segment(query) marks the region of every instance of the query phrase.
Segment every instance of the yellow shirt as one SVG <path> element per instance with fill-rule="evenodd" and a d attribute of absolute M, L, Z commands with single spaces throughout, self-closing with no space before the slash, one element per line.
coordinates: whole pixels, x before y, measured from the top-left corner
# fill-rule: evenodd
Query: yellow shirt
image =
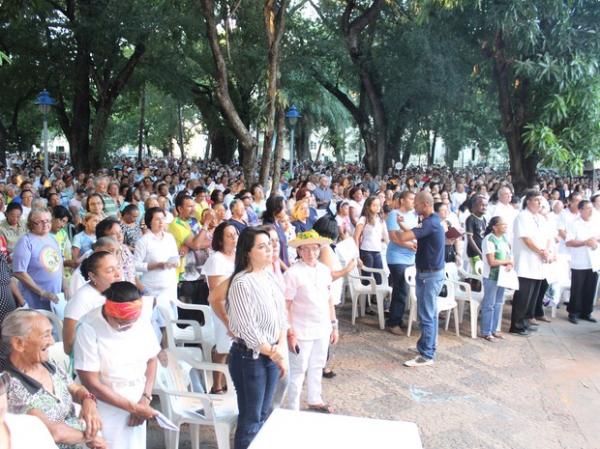
<path fill-rule="evenodd" d="M 192 235 L 192 231 L 189 223 L 177 217 L 169 224 L 168 231 L 172 234 L 175 239 L 178 251 L 184 243 L 188 237 Z M 179 267 L 178 265 L 176 272 L 178 279 L 180 278 L 185 269 L 185 257 L 180 257 Z"/>

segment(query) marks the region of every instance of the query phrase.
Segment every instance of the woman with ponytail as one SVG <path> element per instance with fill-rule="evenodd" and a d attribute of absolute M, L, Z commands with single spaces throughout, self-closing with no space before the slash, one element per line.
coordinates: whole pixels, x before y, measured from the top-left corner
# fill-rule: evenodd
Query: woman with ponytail
<path fill-rule="evenodd" d="M 500 216 L 495 216 L 490 221 L 485 231 L 485 236 L 482 243 L 482 250 L 484 266 L 483 271 L 483 278 L 484 296 L 481 305 L 481 316 L 480 327 L 481 337 L 492 343 L 495 339 L 504 339 L 501 333 L 496 331 L 501 317 L 502 308 L 504 297 L 504 288 L 498 286 L 498 276 L 501 269 L 511 270 L 513 266 L 510 245 L 506 237 L 507 224 Z"/>

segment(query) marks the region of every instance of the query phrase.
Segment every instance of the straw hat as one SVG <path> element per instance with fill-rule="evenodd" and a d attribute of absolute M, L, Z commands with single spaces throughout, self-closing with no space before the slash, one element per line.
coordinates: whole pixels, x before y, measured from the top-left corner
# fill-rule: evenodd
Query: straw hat
<path fill-rule="evenodd" d="M 288 243 L 289 246 L 293 248 L 297 248 L 303 245 L 316 244 L 320 246 L 324 246 L 330 244 L 331 240 L 327 238 L 321 237 L 317 232 L 313 230 L 309 230 L 309 231 L 298 233 L 295 238 Z"/>

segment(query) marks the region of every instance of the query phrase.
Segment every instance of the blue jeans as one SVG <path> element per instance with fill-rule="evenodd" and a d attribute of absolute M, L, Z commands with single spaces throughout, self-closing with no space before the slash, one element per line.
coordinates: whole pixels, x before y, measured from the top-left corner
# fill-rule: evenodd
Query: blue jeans
<path fill-rule="evenodd" d="M 502 307 L 504 300 L 504 288 L 497 285 L 497 281 L 486 278 L 483 278 L 483 284 L 484 294 L 481 305 L 481 312 L 480 331 L 482 336 L 488 336 L 495 332 L 498 326 L 499 320 L 501 319 Z"/>
<path fill-rule="evenodd" d="M 238 343 L 232 343 L 229 355 L 229 369 L 236 389 L 239 414 L 234 443 L 234 449 L 246 449 L 250 444 L 264 423 L 270 413 L 273 398 L 281 370 L 268 357 L 261 355 L 257 359 L 253 359 L 252 352 Z"/>
<path fill-rule="evenodd" d="M 415 280 L 416 284 L 417 310 L 418 317 L 420 324 L 421 335 L 417 343 L 417 349 L 423 358 L 433 359 L 435 355 L 438 327 L 437 298 L 442 288 L 445 278 L 444 269 L 431 272 L 417 272 Z"/>
<path fill-rule="evenodd" d="M 383 265 L 381 256 L 380 252 L 361 250 L 359 252 L 360 258 L 366 267 L 373 268 L 382 269 Z M 377 284 L 381 284 L 381 276 L 377 273 L 370 273 L 362 270 L 362 275 L 367 277 L 374 276 L 375 280 Z M 366 285 L 368 281 L 362 281 L 362 283 Z"/>
<path fill-rule="evenodd" d="M 409 292 L 409 287 L 405 280 L 404 273 L 407 267 L 413 266 L 412 265 L 400 264 L 388 264 L 392 286 L 392 292 L 388 318 L 387 323 L 388 327 L 403 326 L 403 316 L 405 312 L 406 302 Z"/>

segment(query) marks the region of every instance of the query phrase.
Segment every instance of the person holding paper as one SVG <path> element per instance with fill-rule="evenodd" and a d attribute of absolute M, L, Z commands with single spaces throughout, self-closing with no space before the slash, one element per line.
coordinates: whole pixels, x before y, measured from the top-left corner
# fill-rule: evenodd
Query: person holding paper
<path fill-rule="evenodd" d="M 504 219 L 498 216 L 494 216 L 490 220 L 485 232 L 485 236 L 482 242 L 483 264 L 483 280 L 484 294 L 481 306 L 481 314 L 480 329 L 481 337 L 490 342 L 495 340 L 504 338 L 500 332 L 496 332 L 501 316 L 504 299 L 504 288 L 497 285 L 500 270 L 511 270 L 513 266 L 513 262 L 511 257 L 511 248 L 506 236 L 508 224 Z"/>
<path fill-rule="evenodd" d="M 567 308 L 569 321 L 576 325 L 580 319 L 596 323 L 598 321 L 591 316 L 593 309 L 594 294 L 596 289 L 598 275 L 596 270 L 600 269 L 599 229 L 592 225 L 593 207 L 591 201 L 583 200 L 579 203 L 579 217 L 575 219 L 567 229 L 566 240 L 566 247 L 571 251 L 571 290 L 569 302 Z"/>
<path fill-rule="evenodd" d="M 74 350 L 74 365 L 83 385 L 97 398 L 98 411 L 103 423 L 103 435 L 109 449 L 146 449 L 146 420 L 154 419 L 159 413 L 150 406 L 157 365 L 157 356 L 160 350 L 149 318 L 151 311 L 150 303 L 144 301 L 135 285 L 125 281 L 114 282 L 103 294 L 107 297 L 104 305 L 93 310 L 83 317 L 77 329 Z"/>

